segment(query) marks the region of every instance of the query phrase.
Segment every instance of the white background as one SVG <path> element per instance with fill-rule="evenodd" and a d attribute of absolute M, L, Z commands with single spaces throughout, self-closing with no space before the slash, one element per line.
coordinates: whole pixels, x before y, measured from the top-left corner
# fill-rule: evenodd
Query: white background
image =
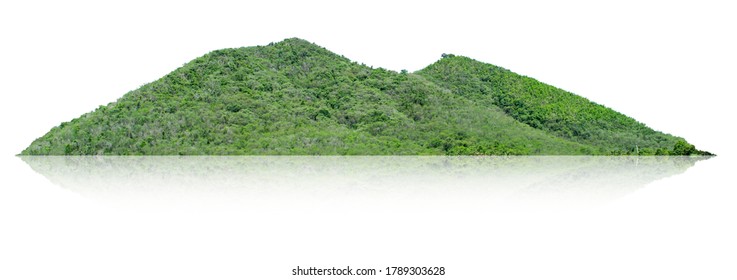
<path fill-rule="evenodd" d="M 504 268 L 492 265 L 500 279 L 529 279 L 601 276 L 653 279 L 665 276 L 687 279 L 734 279 L 735 246 L 731 221 L 736 195 L 728 174 L 734 153 L 734 79 L 737 75 L 736 10 L 729 1 L 619 1 L 601 4 L 590 1 L 446 1 L 374 1 L 356 4 L 345 1 L 222 1 L 184 2 L 128 1 L 110 4 L 99 1 L 6 1 L 0 4 L 0 101 L 3 178 L 0 235 L 7 244 L 26 244 L 0 250 L 0 272 L 13 272 L 7 279 L 22 279 L 22 271 L 37 271 L 26 275 L 28 279 L 53 275 L 69 279 L 83 266 L 69 266 L 69 259 L 96 260 L 79 254 L 94 252 L 105 258 L 104 246 L 121 249 L 112 263 L 101 258 L 89 265 L 107 273 L 144 279 L 164 278 L 183 264 L 202 269 L 188 277 L 212 275 L 212 279 L 245 279 L 232 270 L 218 270 L 227 265 L 249 265 L 239 255 L 277 267 L 303 263 L 334 265 L 357 263 L 374 264 L 389 259 L 395 264 L 504 264 Z M 471 246 L 482 237 L 463 230 L 443 230 L 442 257 L 417 244 L 403 249 L 396 237 L 437 243 L 436 236 L 414 237 L 386 228 L 347 232 L 364 241 L 369 233 L 374 237 L 362 253 L 339 247 L 304 252 L 289 236 L 262 234 L 261 238 L 283 250 L 260 246 L 218 251 L 199 239 L 234 241 L 236 237 L 215 229 L 239 231 L 202 215 L 195 235 L 185 235 L 192 247 L 178 247 L 177 236 L 157 244 L 146 237 L 187 230 L 187 221 L 173 219 L 171 228 L 150 217 L 140 224 L 101 210 L 99 205 L 55 188 L 13 156 L 52 127 L 119 98 L 127 92 L 156 79 L 195 58 L 215 49 L 266 44 L 292 37 L 303 38 L 360 63 L 395 70 L 418 70 L 440 58 L 441 53 L 452 53 L 495 64 L 583 96 L 640 120 L 652 128 L 683 137 L 700 148 L 721 156 L 693 169 L 687 179 L 662 181 L 613 207 L 618 211 L 592 213 L 592 225 L 607 225 L 585 231 L 578 218 L 567 217 L 552 232 L 545 218 L 504 217 L 507 229 L 494 238 L 494 248 L 479 246 L 485 251 L 457 250 L 446 240 L 466 240 L 461 244 Z M 103 235 L 128 236 L 153 248 L 116 243 Z M 307 227 L 308 235 L 323 241 L 333 236 L 316 227 Z M 109 227 L 82 234 L 73 230 L 76 226 L 88 229 L 96 222 Z M 273 252 L 290 253 L 288 244 L 296 248 L 287 262 Z M 193 256 L 216 254 L 211 264 Z M 544 239 L 530 234 L 535 231 L 550 232 Z M 147 227 L 158 227 L 160 233 L 144 233 Z M 494 232 L 489 228 L 476 228 L 476 234 Z M 257 225 L 269 224 L 268 214 Z M 626 237 L 612 244 L 613 235 Z M 125 224 L 130 232 L 115 230 Z M 262 273 L 264 279 L 281 277 Z M 68 222 L 61 217 L 81 217 Z M 178 248 L 195 248 L 189 253 Z"/>

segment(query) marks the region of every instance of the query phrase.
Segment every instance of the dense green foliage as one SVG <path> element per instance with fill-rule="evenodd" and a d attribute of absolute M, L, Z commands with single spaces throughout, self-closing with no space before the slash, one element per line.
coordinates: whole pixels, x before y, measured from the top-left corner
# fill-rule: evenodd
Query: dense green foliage
<path fill-rule="evenodd" d="M 22 154 L 80 155 L 99 154 L 127 155 L 226 154 L 413 154 L 449 154 L 453 155 L 490 154 L 630 154 L 637 145 L 644 153 L 683 154 L 699 153 L 693 146 L 680 139 L 654 131 L 625 116 L 576 96 L 494 66 L 459 57 L 448 56 L 417 74 L 376 69 L 355 63 L 315 45 L 299 39 L 288 40 L 266 46 L 218 50 L 196 59 L 158 80 L 126 94 L 118 100 L 55 128 L 31 144 Z"/>
<path fill-rule="evenodd" d="M 697 150 L 683 139 L 656 131 L 629 117 L 579 96 L 490 64 L 483 63 L 464 57 L 449 55 L 444 55 L 441 60 L 418 72 L 432 81 L 451 90 L 455 93 L 489 106 L 496 106 L 517 120 L 535 128 L 540 129 L 562 138 L 595 147 L 594 153 L 605 154 L 684 155 L 708 153 Z"/>

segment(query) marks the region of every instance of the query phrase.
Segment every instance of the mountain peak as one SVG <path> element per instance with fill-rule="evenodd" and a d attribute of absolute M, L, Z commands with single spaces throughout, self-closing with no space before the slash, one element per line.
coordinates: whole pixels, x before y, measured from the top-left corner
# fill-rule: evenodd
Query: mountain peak
<path fill-rule="evenodd" d="M 295 37 L 291 37 L 293 38 L 288 38 L 278 42 L 273 42 L 266 46 L 285 47 L 310 48 L 314 49 L 327 50 L 321 46 L 318 45 L 307 40 Z"/>
<path fill-rule="evenodd" d="M 287 38 L 277 43 L 294 44 L 309 44 L 317 46 L 317 45 L 304 39 L 302 39 L 297 37 L 293 37 L 291 38 Z"/>

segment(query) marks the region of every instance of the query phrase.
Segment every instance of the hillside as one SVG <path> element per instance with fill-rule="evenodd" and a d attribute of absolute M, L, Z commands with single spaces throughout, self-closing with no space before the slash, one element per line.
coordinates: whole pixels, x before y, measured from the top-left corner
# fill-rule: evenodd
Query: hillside
<path fill-rule="evenodd" d="M 643 154 L 701 154 L 683 139 L 654 131 L 626 116 L 577 96 L 489 64 L 451 55 L 416 73 L 396 72 L 361 65 L 301 39 L 289 39 L 263 46 L 218 50 L 195 59 L 158 80 L 126 94 L 118 100 L 56 127 L 30 145 L 21 155 L 334 155 L 342 154 L 355 155 L 518 155 L 633 154 L 636 150 Z"/>
<path fill-rule="evenodd" d="M 442 86 L 451 90 L 456 94 L 463 96 L 485 105 L 498 107 L 516 120 L 564 139 L 595 147 L 597 154 L 633 154 L 636 150 L 641 154 L 707 154 L 697 150 L 683 139 L 656 131 L 629 117 L 579 96 L 540 82 L 532 78 L 519 75 L 503 68 L 473 60 L 469 58 L 444 54 L 444 58 L 417 73 Z"/>

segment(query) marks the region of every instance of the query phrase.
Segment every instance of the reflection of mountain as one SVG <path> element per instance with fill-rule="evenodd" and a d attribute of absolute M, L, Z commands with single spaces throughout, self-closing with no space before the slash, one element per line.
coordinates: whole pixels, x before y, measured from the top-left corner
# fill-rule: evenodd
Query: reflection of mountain
<path fill-rule="evenodd" d="M 86 196 L 117 199 L 154 197 L 175 200 L 179 198 L 195 199 L 204 197 L 239 201 L 294 198 L 321 201 L 336 198 L 404 199 L 409 198 L 453 198 L 490 200 L 508 197 L 557 202 L 584 198 L 587 202 L 611 200 L 638 189 L 655 180 L 682 173 L 704 157 L 21 157 L 32 169 L 48 178 L 53 183 Z"/>

